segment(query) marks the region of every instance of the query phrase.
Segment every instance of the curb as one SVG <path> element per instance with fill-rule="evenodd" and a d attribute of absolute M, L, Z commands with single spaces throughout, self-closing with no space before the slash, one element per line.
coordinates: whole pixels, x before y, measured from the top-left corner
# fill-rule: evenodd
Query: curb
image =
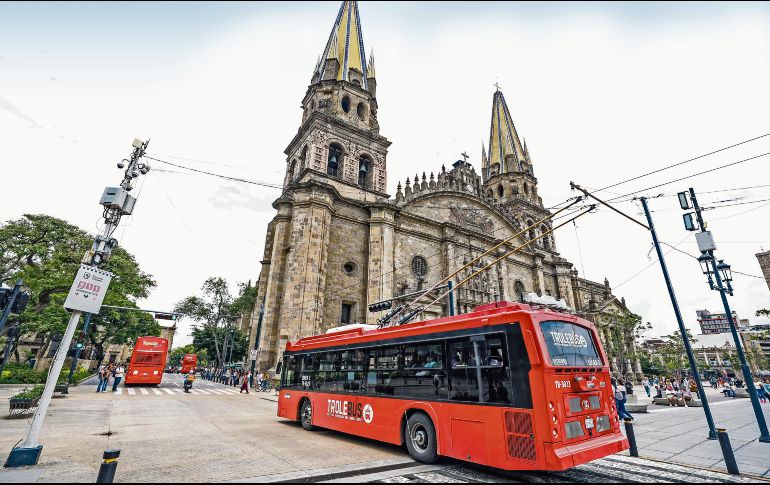
<path fill-rule="evenodd" d="M 639 458 L 663 464 L 671 464 L 703 470 L 726 475 L 742 477 L 764 482 L 770 482 L 770 478 L 750 473 L 741 472 L 739 475 L 731 475 L 724 469 L 710 467 L 678 461 L 664 461 L 660 459 L 644 456 L 640 452 Z"/>

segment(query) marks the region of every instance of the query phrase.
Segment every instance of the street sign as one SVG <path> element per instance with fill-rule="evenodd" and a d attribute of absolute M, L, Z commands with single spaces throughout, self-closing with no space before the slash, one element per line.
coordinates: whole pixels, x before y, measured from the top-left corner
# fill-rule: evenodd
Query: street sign
<path fill-rule="evenodd" d="M 77 310 L 94 314 L 98 314 L 100 310 L 108 287 L 111 281 L 113 275 L 110 273 L 82 263 L 75 279 L 63 307 L 72 310 Z"/>
<path fill-rule="evenodd" d="M 256 350 L 251 350 L 250 355 L 250 359 L 252 360 L 256 360 L 257 358 L 258 351 Z"/>

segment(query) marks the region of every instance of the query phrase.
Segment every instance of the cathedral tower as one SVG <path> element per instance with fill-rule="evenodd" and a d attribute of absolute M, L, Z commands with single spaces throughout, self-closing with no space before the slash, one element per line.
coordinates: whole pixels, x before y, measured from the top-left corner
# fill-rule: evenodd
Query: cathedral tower
<path fill-rule="evenodd" d="M 548 210 L 544 208 L 542 201 L 537 192 L 537 184 L 526 142 L 522 143 L 515 127 L 506 102 L 502 92 L 498 88 L 493 95 L 493 101 L 488 152 L 482 142 L 482 173 L 485 195 L 491 200 L 504 212 L 515 216 L 517 221 L 521 227 L 527 227 L 548 215 Z M 535 246 L 548 251 L 555 251 L 555 244 L 552 234 L 538 240 Z M 547 222 L 539 228 L 530 231 L 529 237 L 533 238 L 550 229 L 551 224 Z"/>
<path fill-rule="evenodd" d="M 284 187 L 286 191 L 292 184 L 300 181 L 307 169 L 324 175 L 347 186 L 346 195 L 367 200 L 373 199 L 365 193 L 372 192 L 385 196 L 386 187 L 386 158 L 389 141 L 380 135 L 377 117 L 376 83 L 373 53 L 366 61 L 358 4 L 354 1 L 343 1 L 322 54 L 314 68 L 310 85 L 302 101 L 303 116 L 300 129 L 285 151 L 288 157 Z M 347 190 L 351 186 L 362 190 Z"/>

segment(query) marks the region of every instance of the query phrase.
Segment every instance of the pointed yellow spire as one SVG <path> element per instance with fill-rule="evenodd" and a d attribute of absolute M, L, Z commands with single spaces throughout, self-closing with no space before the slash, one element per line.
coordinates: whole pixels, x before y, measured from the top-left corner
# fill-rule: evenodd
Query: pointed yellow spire
<path fill-rule="evenodd" d="M 343 1 L 322 57 L 323 61 L 320 67 L 319 79 L 324 79 L 324 74 L 329 64 L 327 60 L 336 59 L 339 64 L 336 79 L 350 81 L 350 73 L 352 69 L 361 73 L 361 85 L 366 89 L 366 79 L 373 76 L 367 72 L 366 60 L 357 1 Z"/>
<path fill-rule="evenodd" d="M 498 173 L 504 173 L 521 170 L 520 161 L 525 159 L 525 154 L 520 141 L 503 95 L 496 84 L 497 91 L 494 93 L 490 135 L 488 163 L 490 167 L 495 164 L 499 164 L 499 169 Z M 508 156 L 513 154 L 512 161 Z"/>

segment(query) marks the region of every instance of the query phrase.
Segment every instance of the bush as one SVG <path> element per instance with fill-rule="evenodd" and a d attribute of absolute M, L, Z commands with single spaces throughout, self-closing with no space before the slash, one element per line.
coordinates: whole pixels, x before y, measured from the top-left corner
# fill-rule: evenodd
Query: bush
<path fill-rule="evenodd" d="M 14 395 L 11 399 L 35 399 L 40 398 L 44 390 L 44 385 L 38 385 L 31 389 L 28 388 Z"/>
<path fill-rule="evenodd" d="M 31 369 L 25 364 L 9 364 L 6 367 L 0 380 L 0 384 L 45 384 L 48 375 L 47 371 L 38 372 Z M 77 382 L 90 376 L 93 373 L 79 366 L 73 376 L 73 382 Z M 69 374 L 70 366 L 64 365 L 57 381 L 58 383 L 66 382 Z"/>

